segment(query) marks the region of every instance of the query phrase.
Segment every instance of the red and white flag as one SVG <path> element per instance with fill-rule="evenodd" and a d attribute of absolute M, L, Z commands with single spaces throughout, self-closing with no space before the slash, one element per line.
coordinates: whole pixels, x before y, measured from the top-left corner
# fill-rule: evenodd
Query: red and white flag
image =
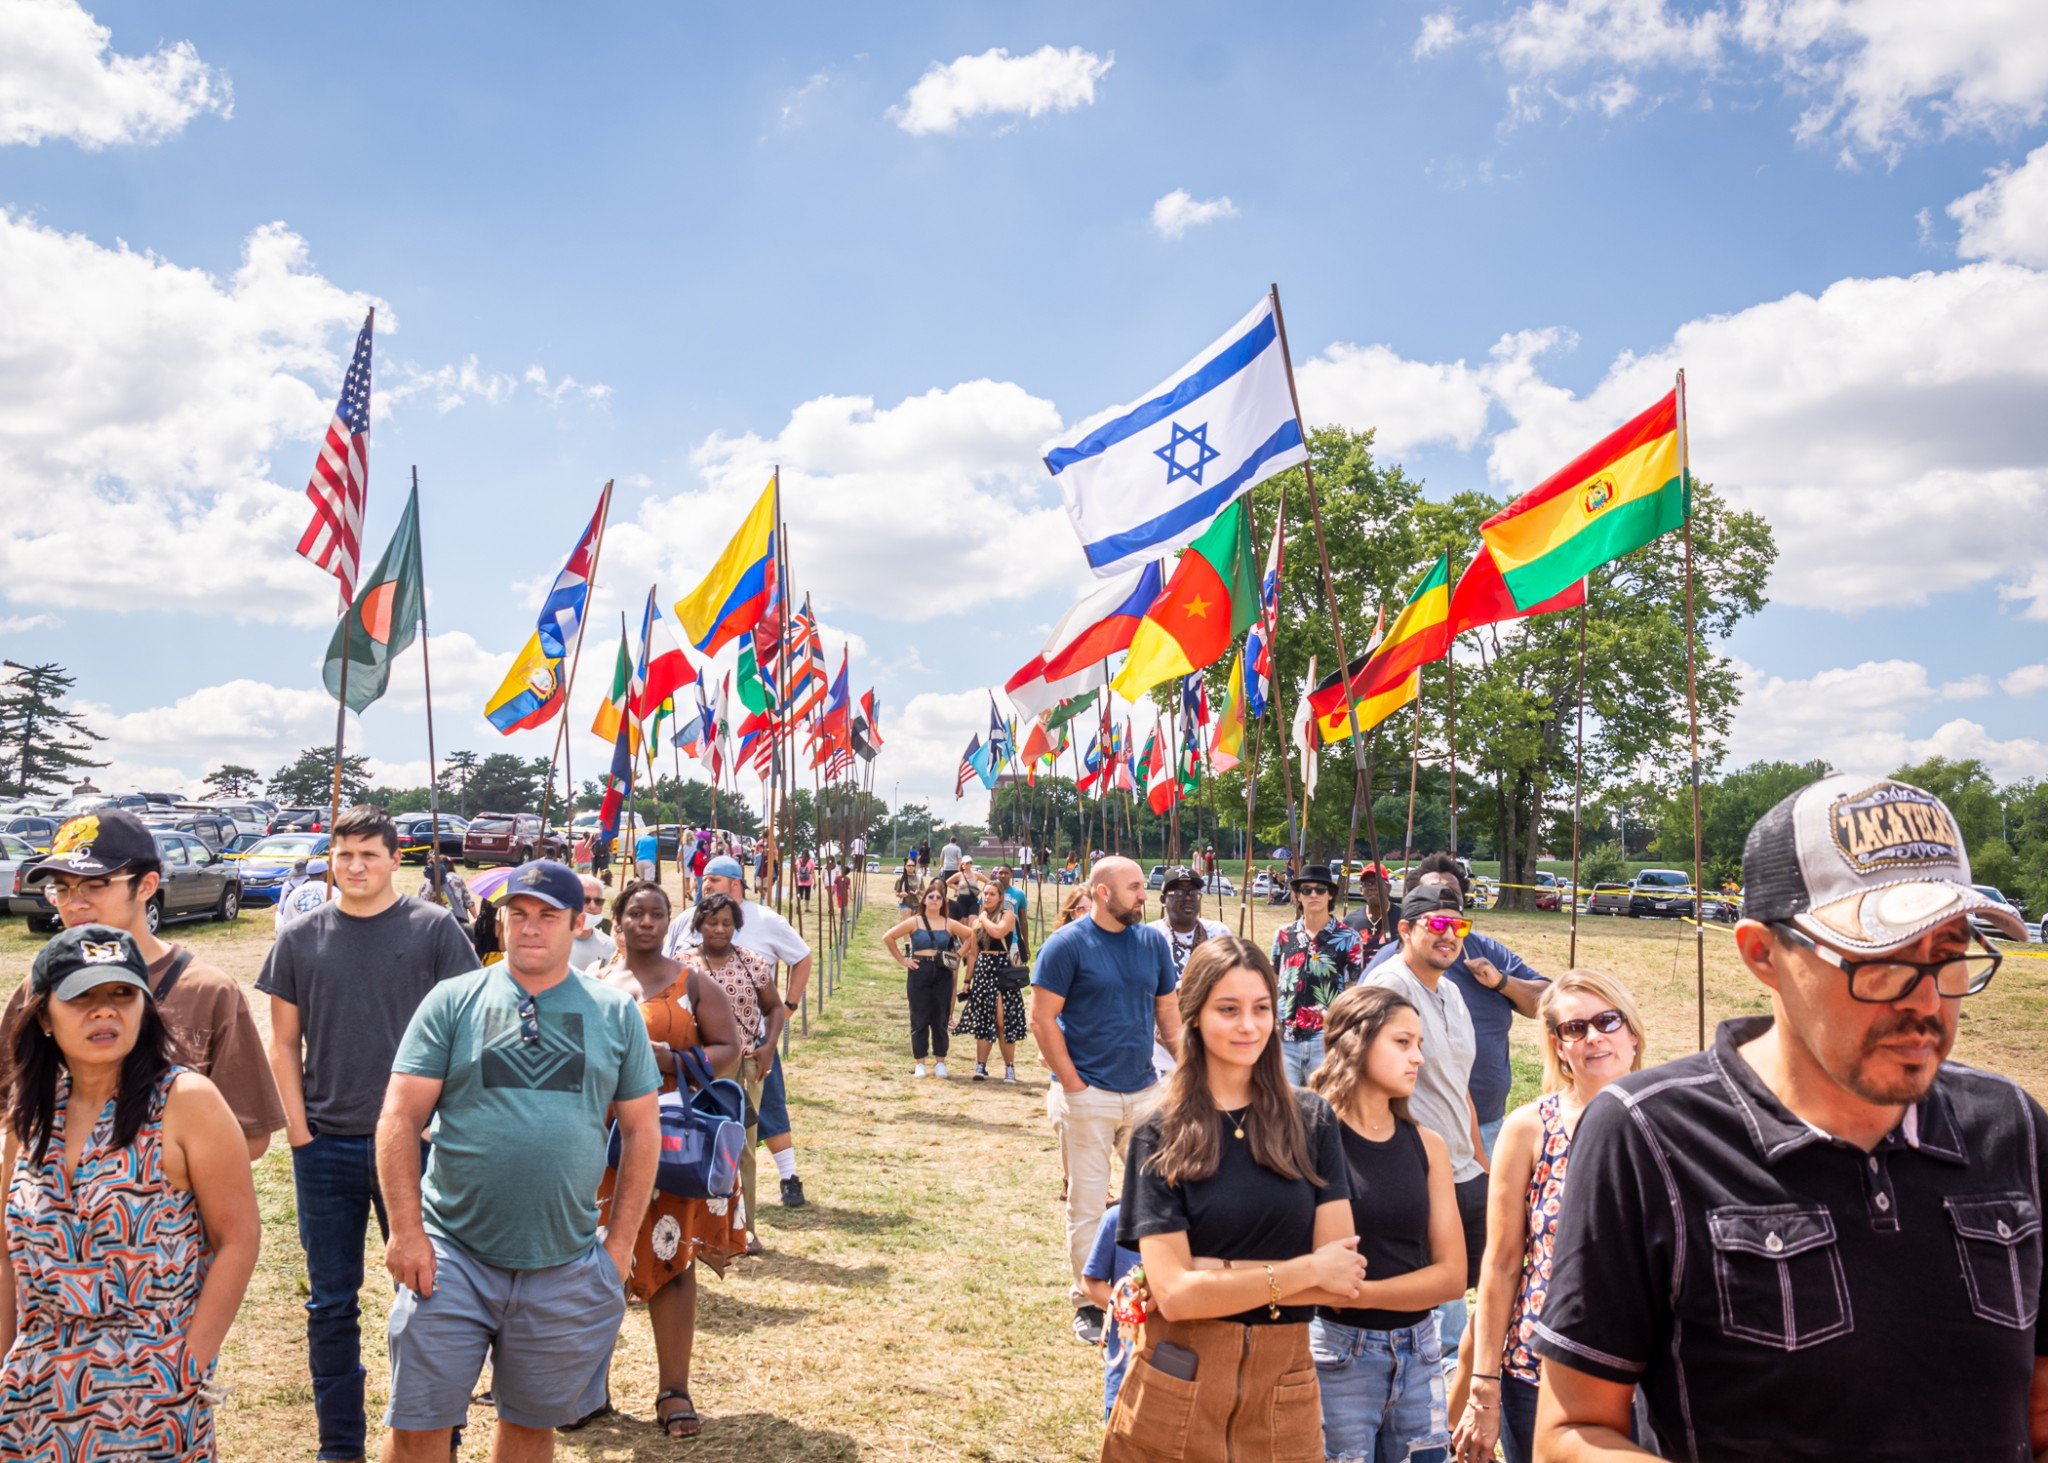
<path fill-rule="evenodd" d="M 353 601 L 359 568 L 367 486 L 367 452 L 370 421 L 372 343 L 374 308 L 361 329 L 334 416 L 329 425 L 306 492 L 315 512 L 297 546 L 297 553 L 339 580 L 341 611 L 346 614 Z"/>

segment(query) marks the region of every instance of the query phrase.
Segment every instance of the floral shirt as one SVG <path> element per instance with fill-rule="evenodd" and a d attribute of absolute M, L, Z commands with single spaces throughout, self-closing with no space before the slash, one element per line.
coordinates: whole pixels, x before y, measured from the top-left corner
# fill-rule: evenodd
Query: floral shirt
<path fill-rule="evenodd" d="M 1300 919 L 1278 931 L 1271 954 L 1278 979 L 1280 1003 L 1278 1021 L 1288 1040 L 1302 1040 L 1322 1032 L 1325 1010 L 1338 994 L 1363 978 L 1367 954 L 1358 932 L 1340 920 L 1331 919 L 1315 937 L 1310 937 Z"/>

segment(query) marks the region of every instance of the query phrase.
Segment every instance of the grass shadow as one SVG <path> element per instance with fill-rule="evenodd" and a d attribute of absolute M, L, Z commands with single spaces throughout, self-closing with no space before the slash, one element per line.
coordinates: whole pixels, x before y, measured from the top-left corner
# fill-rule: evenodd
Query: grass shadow
<path fill-rule="evenodd" d="M 814 1200 L 800 1209 L 775 1210 L 773 1222 L 775 1228 L 794 1230 L 836 1229 L 852 1234 L 874 1234 L 902 1228 L 916 1222 L 910 1214 L 900 1211 L 877 1212 L 827 1205 Z"/>
<path fill-rule="evenodd" d="M 718 1290 L 700 1287 L 698 1330 L 706 1333 L 733 1334 L 769 1327 L 793 1325 L 812 1315 L 810 1308 L 777 1306 L 745 1300 Z"/>
<path fill-rule="evenodd" d="M 860 1444 L 848 1434 L 820 1428 L 807 1428 L 771 1414 L 753 1412 L 728 1415 L 704 1414 L 700 1433 L 690 1440 L 670 1440 L 654 1421 L 651 1405 L 645 1414 L 621 1411 L 560 1440 L 565 1456 L 610 1460 L 669 1459 L 685 1448 L 692 1458 L 702 1460 L 746 1460 L 751 1463 L 766 1459 L 796 1463 L 852 1463 L 862 1457 Z"/>
<path fill-rule="evenodd" d="M 761 1257 L 748 1262 L 749 1271 L 763 1277 L 805 1285 L 824 1285 L 853 1288 L 878 1286 L 886 1282 L 891 1272 L 889 1265 L 874 1263 L 856 1267 L 835 1264 L 778 1250 L 770 1246 Z"/>
<path fill-rule="evenodd" d="M 1009 1122 L 997 1122 L 964 1114 L 914 1110 L 907 1111 L 897 1115 L 901 1120 L 924 1124 L 994 1133 L 1012 1134 L 1029 1127 L 1030 1109 L 1020 1109 L 1017 1120 Z"/>

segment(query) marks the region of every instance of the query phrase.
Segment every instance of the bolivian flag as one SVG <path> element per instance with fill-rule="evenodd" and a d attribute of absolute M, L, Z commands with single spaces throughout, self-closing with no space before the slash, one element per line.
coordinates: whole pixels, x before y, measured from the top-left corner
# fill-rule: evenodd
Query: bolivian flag
<path fill-rule="evenodd" d="M 1182 554 L 1169 582 L 1144 615 L 1130 644 L 1127 660 L 1112 688 L 1133 703 L 1152 687 L 1205 668 L 1220 659 L 1252 621 L 1256 612 L 1259 572 L 1245 518 L 1244 500 L 1238 499 L 1225 508 Z"/>
<path fill-rule="evenodd" d="M 1623 556 L 1685 523 L 1690 512 L 1690 494 L 1679 465 L 1677 394 L 1675 390 L 1481 525 L 1482 536 L 1492 551 L 1516 605 L 1526 611 L 1559 594 L 1594 568 Z"/>
<path fill-rule="evenodd" d="M 1352 663 L 1347 696 L 1346 679 L 1332 674 L 1308 698 L 1326 742 L 1350 735 L 1348 702 L 1355 700 L 1368 730 L 1378 720 L 1369 711 L 1389 694 L 1401 694 L 1419 668 L 1444 656 L 1449 646 L 1449 580 L 1447 555 L 1440 555 L 1425 575 L 1380 643 Z M 1405 701 L 1385 707 L 1389 712 Z"/>

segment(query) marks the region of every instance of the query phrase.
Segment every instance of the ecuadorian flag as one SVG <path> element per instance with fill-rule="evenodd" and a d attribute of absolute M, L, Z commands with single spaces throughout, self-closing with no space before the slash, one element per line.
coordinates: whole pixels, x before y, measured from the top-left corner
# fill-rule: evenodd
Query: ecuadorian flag
<path fill-rule="evenodd" d="M 693 646 L 706 657 L 753 628 L 776 600 L 776 493 L 772 480 L 703 581 L 675 605 L 678 618 Z"/>
<path fill-rule="evenodd" d="M 561 708 L 563 697 L 562 661 L 546 655 L 536 629 L 517 656 L 506 677 L 486 703 L 486 717 L 503 735 L 542 725 Z"/>
<path fill-rule="evenodd" d="M 1562 593 L 1591 570 L 1620 557 L 1685 524 L 1690 510 L 1689 488 L 1680 469 L 1678 445 L 1678 396 L 1676 390 L 1602 440 L 1538 486 L 1480 526 L 1517 608 L 1525 612 Z"/>

